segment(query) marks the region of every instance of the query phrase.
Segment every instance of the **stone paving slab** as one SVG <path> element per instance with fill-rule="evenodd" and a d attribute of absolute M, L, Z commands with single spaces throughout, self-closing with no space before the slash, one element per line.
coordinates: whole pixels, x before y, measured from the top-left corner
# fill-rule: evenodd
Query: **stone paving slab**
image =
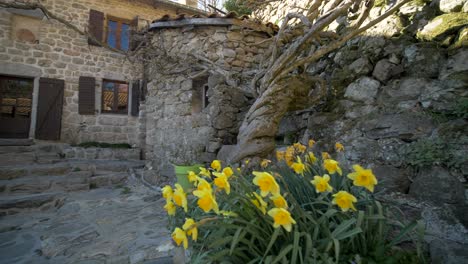
<path fill-rule="evenodd" d="M 106 189 L 102 188 L 93 190 L 66 194 L 64 204 L 59 208 L 54 208 L 47 211 L 29 212 L 8 216 L 0 217 L 0 263 L 122 263 L 171 263 L 173 246 L 167 226 L 166 213 L 162 208 L 164 203 L 159 194 L 143 186 L 137 185 L 128 185 L 130 193 L 125 193 L 122 188 Z"/>

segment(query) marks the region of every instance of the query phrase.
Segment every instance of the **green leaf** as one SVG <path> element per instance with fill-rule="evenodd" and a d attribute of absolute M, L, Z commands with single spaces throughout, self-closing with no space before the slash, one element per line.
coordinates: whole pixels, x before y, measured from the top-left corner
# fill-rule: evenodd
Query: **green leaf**
<path fill-rule="evenodd" d="M 272 263 L 273 264 L 274 264 L 280 261 L 293 249 L 293 245 L 289 244 L 288 246 L 281 250 L 281 252 L 280 252 Z"/>
<path fill-rule="evenodd" d="M 275 230 L 272 236 L 263 256 L 264 259 L 265 257 L 269 252 L 276 241 L 276 240 L 278 236 L 281 231 L 281 228 L 275 228 Z"/>
<path fill-rule="evenodd" d="M 331 235 L 335 238 L 342 233 L 346 231 L 346 229 L 347 229 L 356 222 L 356 219 L 352 218 L 342 223 L 333 231 Z"/>
<path fill-rule="evenodd" d="M 296 231 L 295 230 L 294 235 L 293 250 L 291 258 L 291 263 L 294 264 L 296 263 L 297 259 L 297 258 L 299 247 L 300 233 Z"/>
<path fill-rule="evenodd" d="M 416 227 L 417 223 L 416 221 L 413 221 L 400 231 L 400 233 L 389 243 L 388 247 L 391 247 L 397 245 L 407 233 L 411 231 Z"/>

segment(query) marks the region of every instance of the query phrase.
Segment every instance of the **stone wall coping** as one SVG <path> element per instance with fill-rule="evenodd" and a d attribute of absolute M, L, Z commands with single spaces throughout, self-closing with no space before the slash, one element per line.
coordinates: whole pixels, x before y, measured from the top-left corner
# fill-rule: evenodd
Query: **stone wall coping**
<path fill-rule="evenodd" d="M 244 20 L 233 18 L 185 18 L 180 20 L 160 21 L 156 21 L 150 24 L 149 30 L 154 30 L 168 28 L 176 28 L 194 26 L 214 26 L 223 27 L 230 26 L 234 25 L 248 28 L 257 31 L 266 33 L 272 35 L 275 33 L 273 29 L 265 25 L 246 20 Z"/>

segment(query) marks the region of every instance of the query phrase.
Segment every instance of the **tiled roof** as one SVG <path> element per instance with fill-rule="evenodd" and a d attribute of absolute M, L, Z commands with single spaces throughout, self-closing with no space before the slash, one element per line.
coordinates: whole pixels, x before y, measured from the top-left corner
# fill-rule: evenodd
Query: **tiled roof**
<path fill-rule="evenodd" d="M 174 28 L 188 26 L 226 26 L 235 25 L 240 26 L 251 29 L 256 31 L 263 32 L 273 35 L 277 33 L 280 27 L 272 23 L 263 24 L 262 22 L 258 20 L 252 19 L 248 16 L 238 16 L 234 11 L 225 15 L 214 14 L 200 15 L 196 15 L 188 16 L 184 14 L 180 14 L 176 16 L 171 16 L 167 14 L 162 17 L 158 19 L 154 20 L 150 26 L 150 30 L 153 30 L 165 28 Z"/>

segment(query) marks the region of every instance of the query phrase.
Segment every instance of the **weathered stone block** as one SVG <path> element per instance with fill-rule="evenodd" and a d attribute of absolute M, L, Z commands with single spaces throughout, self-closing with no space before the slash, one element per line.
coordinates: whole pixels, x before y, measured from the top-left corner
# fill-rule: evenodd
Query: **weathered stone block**
<path fill-rule="evenodd" d="M 368 77 L 363 77 L 352 83 L 346 88 L 345 97 L 351 99 L 368 103 L 373 103 L 378 93 L 380 87 L 380 83 L 376 80 Z"/>

